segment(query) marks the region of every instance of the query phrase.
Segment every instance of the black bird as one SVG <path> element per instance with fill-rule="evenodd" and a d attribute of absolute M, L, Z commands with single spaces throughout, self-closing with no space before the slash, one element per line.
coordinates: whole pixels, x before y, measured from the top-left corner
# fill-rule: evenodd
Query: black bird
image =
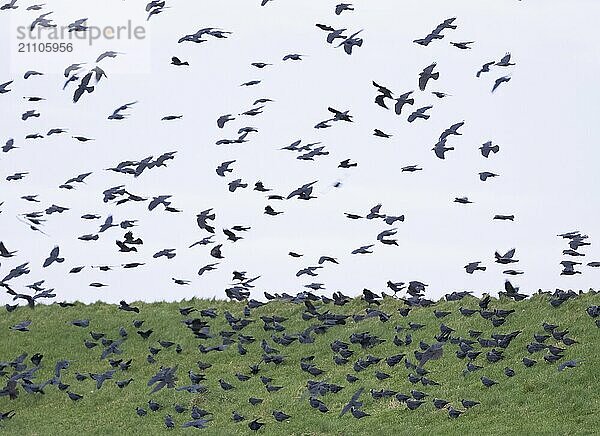
<path fill-rule="evenodd" d="M 102 373 L 97 374 L 89 373 L 91 379 L 95 380 L 96 382 L 96 388 L 97 390 L 101 389 L 102 386 L 105 380 L 112 379 L 112 377 L 116 371 L 114 370 L 110 370 L 103 373 Z"/>
<path fill-rule="evenodd" d="M 49 266 L 53 263 L 55 262 L 60 263 L 64 262 L 64 258 L 57 257 L 59 256 L 59 247 L 54 247 L 51 252 L 48 258 L 44 261 L 43 266 L 45 268 Z"/>
<path fill-rule="evenodd" d="M 430 118 L 430 115 L 424 113 L 427 111 L 432 108 L 434 107 L 430 105 L 428 106 L 422 107 L 416 110 L 412 113 L 410 114 L 408 118 L 407 117 L 408 122 L 412 123 L 414 121 L 418 118 L 424 119 L 426 120 Z"/>
<path fill-rule="evenodd" d="M 434 407 L 439 410 L 440 409 L 444 408 L 448 403 L 449 405 L 449 401 L 444 400 L 435 398 L 433 401 Z"/>
<path fill-rule="evenodd" d="M 450 44 L 457 48 L 465 50 L 466 49 L 471 49 L 470 44 L 472 44 L 475 42 L 473 41 L 469 41 L 467 42 L 450 42 Z"/>
<path fill-rule="evenodd" d="M 249 423 L 248 422 L 248 426 L 251 430 L 255 431 L 259 431 L 258 430 L 265 425 L 265 423 L 259 422 L 259 419 L 254 419 L 254 420 Z"/>
<path fill-rule="evenodd" d="M 68 391 L 67 390 L 67 394 L 72 401 L 77 401 L 83 398 L 83 395 L 78 394 Z"/>
<path fill-rule="evenodd" d="M 476 78 L 477 76 L 479 78 L 482 73 L 491 71 L 490 70 L 490 67 L 496 63 L 493 61 L 492 61 L 484 64 L 481 68 L 476 74 Z"/>
<path fill-rule="evenodd" d="M 374 129 L 374 131 L 373 135 L 379 137 L 385 138 L 389 138 L 393 135 L 389 134 L 387 134 L 378 129 Z"/>
<path fill-rule="evenodd" d="M 17 252 L 18 251 L 8 251 L 3 242 L 1 240 L 0 243 L 0 257 L 7 258 L 13 257 Z"/>
<path fill-rule="evenodd" d="M 400 115 L 403 108 L 405 104 L 414 105 L 414 100 L 413 98 L 409 98 L 413 91 L 411 91 L 398 96 L 400 97 L 396 99 L 395 110 L 396 115 Z"/>
<path fill-rule="evenodd" d="M 290 418 L 291 416 L 281 411 L 274 410 L 272 413 L 277 422 L 282 422 Z"/>
<path fill-rule="evenodd" d="M 568 368 L 574 368 L 578 366 L 579 362 L 575 360 L 570 360 L 562 363 L 558 366 L 558 371 L 562 371 Z"/>
<path fill-rule="evenodd" d="M 498 384 L 499 383 L 487 377 L 483 376 L 480 379 L 483 385 L 489 388 L 490 387 L 496 384 Z"/>
<path fill-rule="evenodd" d="M 437 80 L 439 77 L 439 72 L 432 73 L 437 64 L 434 63 L 422 69 L 424 70 L 419 74 L 419 90 L 424 91 L 428 82 L 430 79 Z"/>
<path fill-rule="evenodd" d="M 513 248 L 507 252 L 503 255 L 502 255 L 496 251 L 495 253 L 496 263 L 505 264 L 514 263 L 519 261 L 515 259 L 513 259 L 516 250 Z"/>
<path fill-rule="evenodd" d="M 71 324 L 75 326 L 82 327 L 82 328 L 89 327 L 90 321 L 87 319 L 83 319 L 79 320 L 75 320 L 70 323 Z"/>
<path fill-rule="evenodd" d="M 124 380 L 120 380 L 115 382 L 115 383 L 118 387 L 122 389 L 129 385 L 133 380 L 131 377 L 130 379 Z"/>
<path fill-rule="evenodd" d="M 462 414 L 465 412 L 454 409 L 451 405 L 448 409 L 448 414 L 450 418 L 457 418 Z"/>
<path fill-rule="evenodd" d="M 388 98 L 392 98 L 393 93 L 392 92 L 392 91 L 385 87 L 378 84 L 374 81 L 372 81 L 373 86 L 377 88 L 378 91 L 383 97 Z"/>
<path fill-rule="evenodd" d="M 425 403 L 425 402 L 420 400 L 409 398 L 405 401 L 405 403 L 409 410 L 415 410 Z"/>
<path fill-rule="evenodd" d="M 149 329 L 145 331 L 138 330 L 137 333 L 144 339 L 148 339 L 148 338 L 153 332 L 153 330 L 151 329 Z"/>
<path fill-rule="evenodd" d="M 298 61 L 302 60 L 302 54 L 288 54 L 283 57 L 283 61 L 291 60 Z"/>
<path fill-rule="evenodd" d="M 346 3 L 341 3 L 335 6 L 335 14 L 338 15 L 345 11 L 353 11 L 354 9 L 352 4 Z"/>
<path fill-rule="evenodd" d="M 498 62 L 493 65 L 505 67 L 509 66 L 513 66 L 516 64 L 514 63 L 510 63 L 511 55 L 510 51 L 509 53 L 508 51 L 502 58 L 499 62 Z"/>
<path fill-rule="evenodd" d="M 491 92 L 493 93 L 502 83 L 505 83 L 511 80 L 511 77 L 507 76 L 503 76 L 497 79 L 496 79 Z"/>
<path fill-rule="evenodd" d="M 360 379 L 351 374 L 347 374 L 346 376 L 346 380 L 350 383 L 353 383 L 359 380 Z"/>
<path fill-rule="evenodd" d="M 352 415 L 357 419 L 360 419 L 366 417 L 371 415 L 361 410 L 354 407 L 353 406 L 350 410 Z"/>
<path fill-rule="evenodd" d="M 234 386 L 228 383 L 222 379 L 219 379 L 219 383 L 222 389 L 226 391 L 234 389 Z"/>
<path fill-rule="evenodd" d="M 201 429 L 206 428 L 206 426 L 210 420 L 204 419 L 194 419 L 196 420 L 189 421 L 182 424 L 181 427 L 184 428 L 195 427 L 193 428 Z"/>
<path fill-rule="evenodd" d="M 496 177 L 499 175 L 491 172 L 486 171 L 484 172 L 480 172 L 479 175 L 481 181 L 485 181 L 489 178 L 492 177 Z"/>
<path fill-rule="evenodd" d="M 375 373 L 375 377 L 379 380 L 381 381 L 391 377 L 390 375 L 379 371 L 376 371 Z"/>
<path fill-rule="evenodd" d="M 187 61 L 183 62 L 177 57 L 173 56 L 171 59 L 171 64 L 177 66 L 189 66 L 189 64 Z"/>
<path fill-rule="evenodd" d="M 462 405 L 467 409 L 475 406 L 480 404 L 479 402 L 471 400 L 462 399 L 461 402 Z"/>
<path fill-rule="evenodd" d="M 472 274 L 477 270 L 481 271 L 485 271 L 487 267 L 483 266 L 480 266 L 480 261 L 476 262 L 472 262 L 468 264 L 464 267 L 467 273 Z"/>
<path fill-rule="evenodd" d="M 10 89 L 7 89 L 9 85 L 13 83 L 13 81 L 8 81 L 10 82 L 7 82 L 0 84 L 0 94 L 2 94 L 7 93 L 11 91 Z"/>
<path fill-rule="evenodd" d="M 309 401 L 310 406 L 318 410 L 322 413 L 325 413 L 329 411 L 328 407 L 320 400 L 316 398 L 310 396 Z"/>
<path fill-rule="evenodd" d="M 497 145 L 492 145 L 492 141 L 488 141 L 482 145 L 483 146 L 479 147 L 480 150 L 482 155 L 486 158 L 488 158 L 490 154 L 490 152 L 494 153 L 494 154 L 499 152 L 500 147 Z"/>
<path fill-rule="evenodd" d="M 0 422 L 4 420 L 10 419 L 15 415 L 15 411 L 13 410 L 11 410 L 7 412 L 0 412 Z"/>
<path fill-rule="evenodd" d="M 235 117 L 231 117 L 233 116 L 230 114 L 220 116 L 217 120 L 217 125 L 219 128 L 223 128 L 226 122 L 227 123 L 229 121 L 235 120 Z"/>
<path fill-rule="evenodd" d="M 210 254 L 211 256 L 218 259 L 222 259 L 224 258 L 222 255 L 221 250 L 222 244 L 220 244 L 215 246 L 211 249 Z"/>

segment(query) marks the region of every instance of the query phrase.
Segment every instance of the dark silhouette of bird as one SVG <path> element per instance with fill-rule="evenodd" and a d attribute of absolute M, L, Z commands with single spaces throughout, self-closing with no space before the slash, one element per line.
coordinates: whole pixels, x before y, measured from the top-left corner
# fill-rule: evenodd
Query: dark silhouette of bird
<path fill-rule="evenodd" d="M 59 257 L 59 247 L 54 247 L 51 251 L 51 252 L 48 258 L 44 261 L 43 266 L 45 268 L 51 265 L 55 262 L 60 263 L 64 262 L 64 258 Z"/>
<path fill-rule="evenodd" d="M 490 67 L 496 63 L 493 61 L 491 62 L 485 63 L 481 68 L 476 74 L 476 78 L 477 76 L 479 78 L 482 73 L 488 72 L 490 71 Z"/>
<path fill-rule="evenodd" d="M 345 11 L 353 11 L 354 9 L 352 4 L 348 3 L 341 3 L 335 6 L 335 14 L 338 15 Z"/>
<path fill-rule="evenodd" d="M 451 45 L 457 48 L 465 50 L 466 49 L 471 49 L 470 45 L 474 43 L 474 41 L 470 41 L 466 42 L 450 42 Z"/>
<path fill-rule="evenodd" d="M 511 53 L 509 52 L 508 52 L 501 58 L 502 59 L 494 64 L 494 65 L 504 67 L 513 66 L 516 64 L 510 62 L 511 57 Z"/>
<path fill-rule="evenodd" d="M 281 422 L 282 422 L 290 418 L 291 418 L 291 416 L 281 411 L 275 410 L 274 410 L 272 414 L 276 421 Z"/>
<path fill-rule="evenodd" d="M 430 105 L 428 106 L 422 107 L 417 109 L 409 115 L 408 119 L 407 117 L 408 122 L 412 123 L 413 122 L 417 119 L 422 119 L 426 120 L 430 118 L 430 115 L 425 113 L 427 111 L 434 107 Z"/>
<path fill-rule="evenodd" d="M 177 57 L 173 56 L 171 59 L 171 64 L 177 66 L 189 66 L 189 64 L 187 61 L 183 62 Z"/>
<path fill-rule="evenodd" d="M 419 74 L 419 90 L 424 91 L 426 87 L 428 82 L 430 79 L 435 80 L 439 80 L 439 72 L 433 72 L 433 71 L 437 64 L 434 63 L 422 69 L 424 70 Z"/>
<path fill-rule="evenodd" d="M 375 129 L 374 132 L 374 136 L 376 136 L 384 138 L 389 138 L 393 135 L 389 134 L 387 134 L 378 129 Z"/>
<path fill-rule="evenodd" d="M 464 267 L 467 273 L 472 274 L 476 271 L 485 271 L 487 267 L 483 266 L 480 266 L 481 262 L 477 261 L 479 262 L 472 262 L 468 264 Z"/>
<path fill-rule="evenodd" d="M 507 76 L 503 76 L 497 79 L 496 79 L 492 88 L 492 93 L 503 83 L 505 83 L 511 80 L 511 77 Z"/>
<path fill-rule="evenodd" d="M 498 384 L 499 383 L 485 376 L 482 376 L 480 379 L 483 385 L 488 388 L 496 384 Z"/>
<path fill-rule="evenodd" d="M 248 427 L 251 428 L 249 429 L 256 432 L 266 424 L 261 422 L 260 423 L 259 419 L 255 419 L 248 423 Z"/>
<path fill-rule="evenodd" d="M 70 391 L 67 391 L 67 394 L 70 399 L 75 402 L 78 401 L 83 398 L 83 395 L 78 394 Z"/>

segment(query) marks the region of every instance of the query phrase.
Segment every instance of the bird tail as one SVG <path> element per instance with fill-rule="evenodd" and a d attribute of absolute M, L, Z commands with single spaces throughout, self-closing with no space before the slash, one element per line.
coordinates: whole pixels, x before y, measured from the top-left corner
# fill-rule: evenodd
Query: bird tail
<path fill-rule="evenodd" d="M 437 80 L 439 77 L 439 72 L 435 72 L 437 73 L 433 73 L 431 76 L 431 77 L 433 80 Z"/>

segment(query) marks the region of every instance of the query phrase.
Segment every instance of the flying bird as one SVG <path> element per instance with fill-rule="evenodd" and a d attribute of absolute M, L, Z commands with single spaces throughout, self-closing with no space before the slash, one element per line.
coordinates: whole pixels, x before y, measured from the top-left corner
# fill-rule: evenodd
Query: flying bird
<path fill-rule="evenodd" d="M 510 62 L 511 57 L 511 53 L 509 52 L 508 52 L 501 58 L 502 59 L 494 64 L 494 65 L 504 67 L 513 66 L 516 64 Z"/>
<path fill-rule="evenodd" d="M 185 61 L 186 62 L 182 62 L 178 57 L 173 56 L 171 59 L 171 64 L 177 66 L 189 66 L 189 62 Z"/>
<path fill-rule="evenodd" d="M 59 257 L 59 247 L 57 246 L 52 249 L 50 254 L 48 258 L 44 261 L 43 266 L 45 268 L 49 266 L 53 263 L 55 262 L 60 263 L 64 262 L 64 258 Z"/>
<path fill-rule="evenodd" d="M 466 42 L 450 42 L 450 44 L 457 48 L 465 50 L 466 49 L 471 49 L 470 45 L 474 43 L 474 41 L 470 41 Z"/>
<path fill-rule="evenodd" d="M 119 55 L 125 54 L 124 53 L 112 51 L 107 51 L 101 54 L 100 54 L 96 60 L 96 63 L 98 63 L 104 59 L 109 58 L 115 58 Z"/>
<path fill-rule="evenodd" d="M 353 11 L 354 9 L 352 4 L 346 3 L 341 3 L 335 6 L 335 14 L 338 15 L 345 11 Z"/>
<path fill-rule="evenodd" d="M 9 85 L 13 83 L 13 81 L 10 81 L 0 84 L 0 94 L 2 94 L 7 93 L 11 91 L 10 89 L 7 89 Z"/>
<path fill-rule="evenodd" d="M 495 253 L 496 263 L 504 264 L 515 263 L 519 261 L 515 259 L 513 259 L 516 250 L 513 248 L 502 255 L 496 251 Z"/>
<path fill-rule="evenodd" d="M 478 262 L 471 262 L 467 264 L 464 268 L 468 274 L 472 274 L 476 271 L 485 271 L 487 267 L 483 266 L 480 266 L 481 262 L 477 261 Z"/>
<path fill-rule="evenodd" d="M 493 61 L 483 64 L 480 70 L 476 73 L 476 77 L 478 77 L 479 78 L 482 73 L 485 73 L 490 71 L 490 67 L 496 63 Z"/>
<path fill-rule="evenodd" d="M 511 77 L 507 76 L 503 76 L 497 79 L 496 79 L 491 92 L 493 93 L 502 83 L 505 83 L 511 80 Z"/>
<path fill-rule="evenodd" d="M 492 141 L 488 141 L 482 145 L 479 149 L 483 157 L 488 158 L 490 154 L 491 153 L 495 153 L 494 154 L 499 152 L 500 148 L 498 145 L 492 145 Z"/>
<path fill-rule="evenodd" d="M 430 105 L 423 107 L 419 108 L 409 115 L 408 120 L 409 123 L 411 123 L 417 119 L 422 119 L 426 120 L 430 118 L 430 115 L 425 113 L 427 111 L 434 107 Z"/>
<path fill-rule="evenodd" d="M 422 69 L 424 70 L 419 74 L 419 90 L 424 91 L 428 82 L 430 79 L 435 80 L 439 80 L 439 72 L 433 72 L 433 71 L 437 64 L 434 63 Z"/>

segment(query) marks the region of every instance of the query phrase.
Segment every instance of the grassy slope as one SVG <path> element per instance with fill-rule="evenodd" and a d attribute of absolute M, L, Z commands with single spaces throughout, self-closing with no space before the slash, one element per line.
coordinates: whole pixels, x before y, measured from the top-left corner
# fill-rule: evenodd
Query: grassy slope
<path fill-rule="evenodd" d="M 134 304 L 142 309 L 140 314 L 124 312 L 104 303 L 62 309 L 56 305 L 3 313 L 0 319 L 0 360 L 9 361 L 23 352 L 44 354 L 39 381 L 51 377 L 55 362 L 65 358 L 73 360 L 62 380 L 85 398 L 75 403 L 54 387 L 48 385 L 45 395 L 20 394 L 18 400 L 0 399 L 0 412 L 16 409 L 16 416 L 0 425 L 9 434 L 155 434 L 164 430 L 163 417 L 171 413 L 177 425 L 176 433 L 236 434 L 249 432 L 248 420 L 259 417 L 268 424 L 259 432 L 267 434 L 584 434 L 597 434 L 600 411 L 600 332 L 585 310 L 589 305 L 599 304 L 600 296 L 587 294 L 555 308 L 550 307 L 547 297 L 539 295 L 520 303 L 493 300 L 489 308 L 517 309 L 502 327 L 493 330 L 490 322 L 476 315 L 466 319 L 457 311 L 460 306 L 477 308 L 476 299 L 466 298 L 460 302 L 438 302 L 435 307 L 453 312 L 442 320 L 465 338 L 469 329 L 483 330 L 486 338 L 493 332 L 523 331 L 505 352 L 506 360 L 490 365 L 482 355 L 474 362 L 486 368 L 464 377 L 462 373 L 466 362 L 455 357 L 456 345 L 446 344 L 443 358 L 426 364 L 431 379 L 441 382 L 441 386 L 410 385 L 403 362 L 391 369 L 383 361 L 357 374 L 361 380 L 353 384 L 346 382 L 345 375 L 353 372 L 351 364 L 356 358 L 370 354 L 384 357 L 404 351 L 414 361 L 412 353 L 421 339 L 431 344 L 441 322 L 432 315 L 433 308 L 414 309 L 407 318 L 401 317 L 396 310 L 403 302 L 387 299 L 380 308 L 393 316 L 384 324 L 376 318 L 334 328 L 322 335 L 315 335 L 315 343 L 306 345 L 295 343 L 287 347 L 274 344 L 288 359 L 282 366 L 264 365 L 260 374 L 274 378 L 274 384 L 286 386 L 278 392 L 268 394 L 257 376 L 244 383 L 234 377 L 235 372 L 249 373 L 247 365 L 258 362 L 262 354 L 260 339 L 272 333 L 263 331 L 260 320 L 244 329 L 241 333 L 255 335 L 257 342 L 247 345 L 248 355 L 239 356 L 235 345 L 224 352 L 201 354 L 196 346 L 200 343 L 182 323 L 177 307 L 217 308 L 220 317 L 211 322 L 213 333 L 230 329 L 221 316 L 226 309 L 240 317 L 244 305 L 232 302 L 197 300 L 179 303 Z M 109 369 L 107 361 L 100 361 L 100 346 L 88 351 L 83 345 L 91 330 L 105 332 L 109 338 L 117 339 L 119 326 L 126 326 L 130 338 L 122 346 L 124 358 L 134 358 L 132 368 L 126 373 L 116 372 L 115 379 L 135 378 L 129 386 L 120 391 L 110 379 L 98 392 L 92 380 L 75 381 L 75 372 L 102 372 Z M 135 406 L 147 407 L 150 389 L 145 384 L 160 366 L 179 365 L 178 386 L 189 384 L 187 370 L 196 368 L 197 360 L 213 363 L 213 367 L 206 370 L 208 394 L 199 395 L 165 389 L 151 396 L 164 407 L 141 418 L 135 414 Z M 564 359 L 583 359 L 580 367 L 558 373 L 556 364 L 545 363 L 540 352 L 531 357 L 524 348 L 545 321 L 565 327 L 579 343 L 567 348 Z M 329 345 L 334 339 L 348 340 L 350 333 L 368 331 L 388 340 L 384 343 L 366 351 L 355 345 L 350 346 L 356 352 L 348 365 L 335 366 Z M 276 302 L 252 311 L 252 318 L 274 313 L 290 318 L 284 324 L 289 334 L 304 330 L 310 323 L 301 320 L 303 306 Z M 325 415 L 309 407 L 305 386 L 308 379 L 323 379 L 346 387 L 339 393 L 322 397 L 331 411 Z M 373 400 L 367 391 L 371 388 L 387 388 L 408 394 L 412 388 L 430 393 L 429 401 L 414 412 L 394 399 Z M 206 430 L 180 429 L 179 425 L 189 419 L 189 412 L 179 415 L 172 410 L 175 402 L 188 406 L 195 404 L 214 413 L 214 420 Z M 450 400 L 455 408 L 463 410 L 458 400 L 465 398 L 481 401 L 481 405 L 469 410 L 458 419 L 450 419 L 445 411 L 436 411 L 431 403 L 433 397 Z M 360 386 L 365 386 L 363 410 L 372 415 L 357 421 L 350 414 L 338 419 L 339 411 Z M 426 328 L 413 333 L 414 343 L 408 347 L 396 347 L 392 342 L 395 324 L 406 325 L 410 321 L 426 324 Z M 157 346 L 156 339 L 170 340 L 182 344 L 183 352 L 178 356 L 172 348 L 159 352 L 156 365 L 147 364 L 148 345 Z M 299 358 L 315 354 L 315 364 L 326 373 L 315 378 L 299 369 Z M 355 300 L 343 307 L 329 306 L 334 313 L 363 313 L 366 302 Z M 147 342 L 139 337 L 131 323 L 135 319 L 145 319 L 144 328 L 153 328 L 155 332 Z M 9 331 L 9 326 L 26 319 L 33 320 L 28 333 Z M 271 414 L 276 408 L 293 416 L 288 422 L 277 423 Z M 71 320 L 83 318 L 91 319 L 90 329 L 67 325 Z M 480 385 L 481 374 L 501 383 L 489 389 Z M 538 360 L 538 365 L 526 369 L 520 361 L 526 355 Z M 218 386 L 219 377 L 235 385 L 236 389 L 225 392 Z M 391 379 L 379 381 L 373 376 L 376 369 L 391 374 Z M 247 417 L 243 423 L 234 423 L 231 419 L 232 409 Z M 502 372 L 505 365 L 514 368 L 518 374 L 509 380 Z M 247 400 L 251 395 L 265 399 L 261 405 L 251 406 Z M 218 338 L 204 343 L 217 344 Z"/>

